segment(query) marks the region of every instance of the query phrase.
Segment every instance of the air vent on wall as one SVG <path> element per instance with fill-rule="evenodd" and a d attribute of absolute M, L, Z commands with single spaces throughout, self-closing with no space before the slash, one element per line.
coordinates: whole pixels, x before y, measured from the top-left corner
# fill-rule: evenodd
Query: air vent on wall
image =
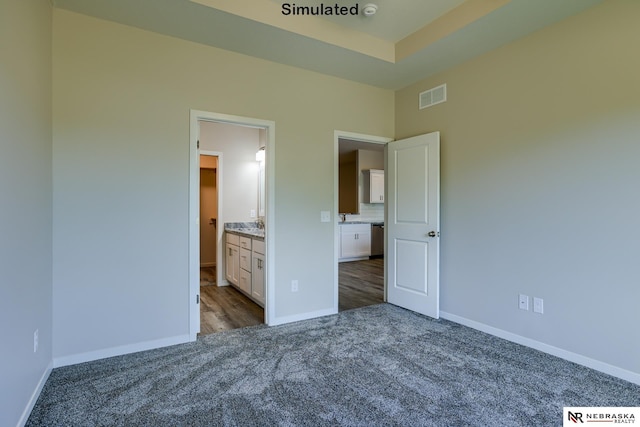
<path fill-rule="evenodd" d="M 435 105 L 446 101 L 447 97 L 446 92 L 446 84 L 444 84 L 431 89 L 430 89 L 419 94 L 419 109 L 421 109 Z"/>

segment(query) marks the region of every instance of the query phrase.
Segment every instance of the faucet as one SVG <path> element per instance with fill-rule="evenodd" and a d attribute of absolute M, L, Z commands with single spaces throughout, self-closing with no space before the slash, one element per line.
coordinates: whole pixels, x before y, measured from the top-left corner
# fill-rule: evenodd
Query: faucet
<path fill-rule="evenodd" d="M 340 213 L 342 214 L 338 214 L 342 217 L 342 222 L 346 222 L 346 215 L 348 214 L 344 213 Z"/>
<path fill-rule="evenodd" d="M 266 228 L 265 227 L 264 219 L 261 217 L 259 218 L 258 218 L 256 222 L 257 224 L 257 228 L 262 229 Z"/>

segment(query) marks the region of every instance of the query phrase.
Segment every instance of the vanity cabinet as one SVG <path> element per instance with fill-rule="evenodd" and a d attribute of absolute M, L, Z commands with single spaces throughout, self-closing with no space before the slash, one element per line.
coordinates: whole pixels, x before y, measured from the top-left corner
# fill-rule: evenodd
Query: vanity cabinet
<path fill-rule="evenodd" d="M 265 296 L 265 245 L 263 240 L 259 240 L 253 239 L 252 264 L 252 271 L 251 294 L 252 298 L 262 306 L 264 306 Z"/>
<path fill-rule="evenodd" d="M 363 184 L 363 202 L 373 204 L 377 203 L 379 204 L 384 203 L 384 170 L 371 169 L 362 171 L 364 175 Z"/>
<path fill-rule="evenodd" d="M 244 293 L 251 294 L 251 267 L 252 263 L 251 258 L 251 239 L 240 235 L 239 242 L 239 258 L 240 274 L 238 286 Z"/>
<path fill-rule="evenodd" d="M 371 252 L 371 224 L 340 224 L 340 261 L 365 258 L 370 256 Z"/>
<path fill-rule="evenodd" d="M 240 258 L 239 235 L 226 233 L 226 240 L 225 277 L 228 282 L 238 286 L 240 282 Z"/>
<path fill-rule="evenodd" d="M 241 291 L 257 303 L 264 307 L 265 297 L 265 244 L 263 239 L 257 238 L 252 238 L 228 232 L 226 234 L 226 249 L 225 278 L 232 285 Z"/>

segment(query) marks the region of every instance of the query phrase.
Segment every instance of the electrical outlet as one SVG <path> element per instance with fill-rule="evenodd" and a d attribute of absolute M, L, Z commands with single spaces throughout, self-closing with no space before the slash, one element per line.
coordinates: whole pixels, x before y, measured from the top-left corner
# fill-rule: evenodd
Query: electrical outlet
<path fill-rule="evenodd" d="M 294 292 L 298 292 L 298 280 L 292 280 L 291 283 L 291 291 Z"/>
<path fill-rule="evenodd" d="M 320 218 L 321 222 L 329 222 L 331 221 L 330 217 L 331 219 L 330 211 L 321 211 L 320 214 Z"/>
<path fill-rule="evenodd" d="M 523 310 L 529 310 L 529 297 L 526 295 L 520 294 L 519 297 L 519 308 Z"/>
<path fill-rule="evenodd" d="M 536 313 L 543 314 L 544 312 L 544 302 L 542 298 L 534 297 L 533 300 L 533 311 Z"/>
<path fill-rule="evenodd" d="M 33 337 L 33 343 L 34 353 L 36 353 L 38 349 L 39 334 L 39 330 L 37 328 L 34 332 Z"/>
<path fill-rule="evenodd" d="M 256 218 L 256 211 L 255 209 L 251 209 L 250 212 L 250 218 Z"/>

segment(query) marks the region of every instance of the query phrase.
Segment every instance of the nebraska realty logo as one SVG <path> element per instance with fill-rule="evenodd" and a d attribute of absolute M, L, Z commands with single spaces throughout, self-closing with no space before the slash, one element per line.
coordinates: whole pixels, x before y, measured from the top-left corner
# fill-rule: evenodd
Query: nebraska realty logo
<path fill-rule="evenodd" d="M 360 12 L 358 3 L 352 6 L 342 6 L 336 3 L 332 5 L 322 3 L 317 6 L 300 6 L 293 3 L 282 3 L 282 15 L 321 15 L 319 16 L 328 15 L 326 16 L 334 15 L 340 16 L 349 15 L 359 15 Z"/>
<path fill-rule="evenodd" d="M 640 407 L 563 407 L 563 427 L 574 426 L 577 424 L 592 423 L 598 423 L 598 425 L 608 425 L 631 424 L 635 424 L 636 420 L 640 419 Z"/>

